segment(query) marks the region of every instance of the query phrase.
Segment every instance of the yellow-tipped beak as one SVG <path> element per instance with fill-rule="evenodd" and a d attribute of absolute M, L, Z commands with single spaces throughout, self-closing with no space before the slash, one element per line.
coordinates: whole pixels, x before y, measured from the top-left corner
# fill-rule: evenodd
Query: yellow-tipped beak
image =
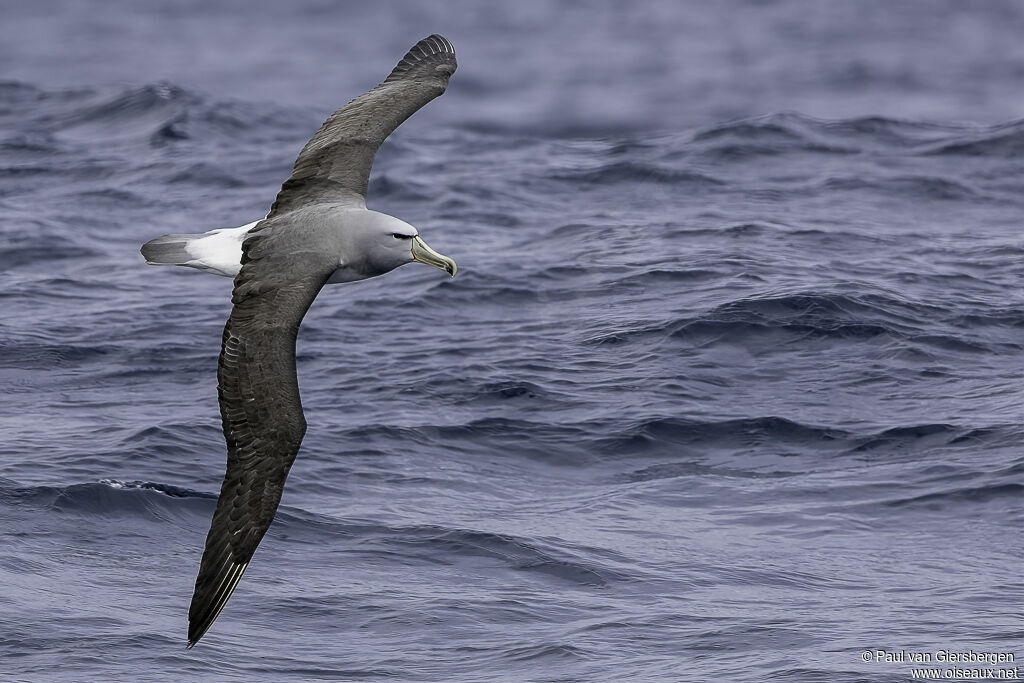
<path fill-rule="evenodd" d="M 418 235 L 412 238 L 412 244 L 411 251 L 413 259 L 429 265 L 437 267 L 449 273 L 451 277 L 455 276 L 457 269 L 456 263 L 450 258 L 435 251 L 426 244 Z"/>

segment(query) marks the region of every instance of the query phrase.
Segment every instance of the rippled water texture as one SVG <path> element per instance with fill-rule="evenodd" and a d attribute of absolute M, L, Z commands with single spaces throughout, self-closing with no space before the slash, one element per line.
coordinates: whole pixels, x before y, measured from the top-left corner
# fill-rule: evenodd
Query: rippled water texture
<path fill-rule="evenodd" d="M 1024 652 L 1020 648 L 1024 366 L 1024 163 L 1024 7 L 1015 2 L 771 2 L 575 4 L 535 0 L 510 6 L 318 3 L 167 3 L 154 10 L 127 3 L 40 2 L 9 7 L 0 26 L 0 311 L 0 673 L 3 680 L 910 681 L 910 664 L 860 661 L 862 650 Z M 223 614 L 196 649 L 185 651 L 186 611 L 225 462 L 214 371 L 232 283 L 200 272 L 145 267 L 137 247 L 155 235 L 240 225 L 262 217 L 301 146 L 331 110 L 381 79 L 412 42 L 434 31 L 454 42 L 461 62 L 448 93 L 408 121 L 378 154 L 368 203 L 417 225 L 431 245 L 459 262 L 455 280 L 420 266 L 322 292 L 300 331 L 297 362 L 309 429 L 276 521 Z"/>

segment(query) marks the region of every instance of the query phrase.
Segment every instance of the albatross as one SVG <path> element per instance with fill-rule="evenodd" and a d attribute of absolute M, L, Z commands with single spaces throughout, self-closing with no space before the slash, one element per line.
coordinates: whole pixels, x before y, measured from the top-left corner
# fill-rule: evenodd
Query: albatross
<path fill-rule="evenodd" d="M 206 542 L 190 607 L 187 647 L 191 648 L 206 633 L 227 602 L 276 514 L 287 475 L 306 431 L 296 375 L 295 342 L 302 318 L 324 285 L 356 281 L 381 275 L 414 260 L 440 268 L 455 277 L 456 262 L 428 247 L 413 226 L 392 216 L 366 209 L 365 199 L 372 162 L 377 148 L 403 121 L 444 91 L 457 66 L 454 49 L 448 40 L 436 34 L 416 42 L 383 82 L 334 112 L 304 147 L 265 218 L 247 225 L 199 234 L 166 235 L 147 242 L 140 250 L 149 265 L 182 265 L 233 278 L 232 311 L 224 329 L 218 367 L 218 396 L 227 448 L 227 468 Z"/>

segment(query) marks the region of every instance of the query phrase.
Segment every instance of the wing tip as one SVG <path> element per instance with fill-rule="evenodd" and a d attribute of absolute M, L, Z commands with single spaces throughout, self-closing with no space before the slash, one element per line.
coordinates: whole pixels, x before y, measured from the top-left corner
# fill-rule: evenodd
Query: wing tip
<path fill-rule="evenodd" d="M 226 571 L 217 588 L 209 598 L 201 603 L 196 603 L 199 596 L 198 589 L 193 598 L 193 604 L 190 609 L 188 635 L 186 649 L 191 649 L 205 634 L 219 615 L 238 583 L 249 562 L 242 563 L 230 562 Z"/>
<path fill-rule="evenodd" d="M 411 48 L 399 62 L 385 81 L 392 81 L 403 77 L 411 70 L 421 63 L 428 61 L 434 61 L 451 64 L 449 76 L 456 69 L 455 50 L 451 42 L 439 34 L 435 33 L 420 40 Z"/>
<path fill-rule="evenodd" d="M 432 41 L 437 48 L 439 52 L 449 53 L 454 55 L 455 51 L 454 46 L 445 38 L 439 34 L 435 33 L 420 41 L 417 45 L 427 41 Z"/>

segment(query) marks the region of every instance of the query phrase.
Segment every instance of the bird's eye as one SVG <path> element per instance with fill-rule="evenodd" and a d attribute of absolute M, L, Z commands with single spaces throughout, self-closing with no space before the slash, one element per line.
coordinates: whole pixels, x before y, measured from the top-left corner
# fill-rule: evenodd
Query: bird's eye
<path fill-rule="evenodd" d="M 410 239 L 413 237 L 410 235 L 405 235 L 398 233 L 393 233 L 392 236 L 396 239 Z"/>

